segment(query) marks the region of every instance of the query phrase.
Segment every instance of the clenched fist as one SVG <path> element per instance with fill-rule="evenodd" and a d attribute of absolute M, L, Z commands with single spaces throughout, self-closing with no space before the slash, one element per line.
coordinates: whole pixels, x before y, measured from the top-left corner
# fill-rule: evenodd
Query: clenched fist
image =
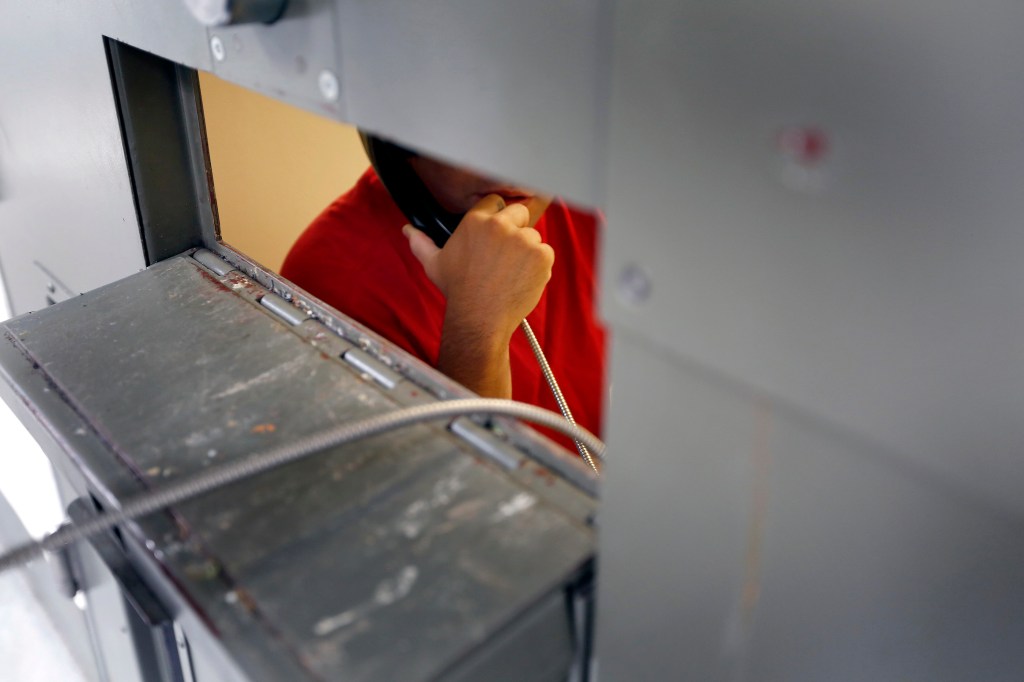
<path fill-rule="evenodd" d="M 447 303 L 438 364 L 440 370 L 482 395 L 494 397 L 510 397 L 511 388 L 508 366 L 508 344 L 517 326 L 536 306 L 550 277 L 555 254 L 531 226 L 540 215 L 531 215 L 531 207 L 538 213 L 546 206 L 546 201 L 507 204 L 501 196 L 490 193 L 470 209 L 444 247 L 440 249 L 424 234 L 407 225 L 403 228 L 414 254 L 424 267 L 426 275 L 444 293 Z"/>

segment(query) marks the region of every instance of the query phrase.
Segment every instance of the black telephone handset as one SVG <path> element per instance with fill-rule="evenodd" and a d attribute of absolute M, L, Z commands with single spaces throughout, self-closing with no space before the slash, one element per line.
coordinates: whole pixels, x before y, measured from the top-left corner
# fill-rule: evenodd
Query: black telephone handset
<path fill-rule="evenodd" d="M 465 215 L 449 212 L 442 207 L 416 173 L 409 162 L 414 153 L 399 145 L 361 131 L 360 136 L 365 150 L 378 176 L 396 204 L 413 226 L 428 235 L 438 247 L 442 247 Z"/>

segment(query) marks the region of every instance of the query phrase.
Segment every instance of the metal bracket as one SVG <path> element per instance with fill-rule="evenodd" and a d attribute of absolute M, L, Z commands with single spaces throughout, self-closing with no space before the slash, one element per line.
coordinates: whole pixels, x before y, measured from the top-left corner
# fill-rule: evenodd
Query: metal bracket
<path fill-rule="evenodd" d="M 522 457 L 514 447 L 501 440 L 488 429 L 477 424 L 467 417 L 461 417 L 454 420 L 449 427 L 450 431 L 464 440 L 476 449 L 509 470 L 513 470 L 519 467 Z"/>
<path fill-rule="evenodd" d="M 395 388 L 402 379 L 400 375 L 361 349 L 353 348 L 342 354 L 342 359 L 360 371 L 366 374 L 386 388 L 391 389 Z"/>
<path fill-rule="evenodd" d="M 308 314 L 295 306 L 279 295 L 272 293 L 268 293 L 260 298 L 260 304 L 272 312 L 276 315 L 292 325 L 299 325 L 308 318 Z"/>
<path fill-rule="evenodd" d="M 197 261 L 204 266 L 219 276 L 225 276 L 235 268 L 229 263 L 207 249 L 198 249 L 192 255 L 193 259 Z"/>
<path fill-rule="evenodd" d="M 116 536 L 110 531 L 93 534 L 88 542 L 120 587 L 126 601 L 136 618 L 130 620 L 140 662 L 147 682 L 182 682 L 185 678 L 185 667 L 190 665 L 188 661 L 183 661 L 176 631 L 171 616 L 157 597 L 130 563 Z M 68 506 L 68 517 L 76 524 L 81 524 L 96 516 L 94 504 L 79 497 Z"/>

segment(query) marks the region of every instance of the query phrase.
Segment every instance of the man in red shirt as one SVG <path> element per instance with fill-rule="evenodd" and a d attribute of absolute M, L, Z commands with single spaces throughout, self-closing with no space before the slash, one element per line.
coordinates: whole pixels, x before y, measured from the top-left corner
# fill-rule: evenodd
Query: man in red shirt
<path fill-rule="evenodd" d="M 484 397 L 512 398 L 557 411 L 557 407 L 519 324 L 524 317 L 530 321 L 578 423 L 599 434 L 604 400 L 605 333 L 595 311 L 595 261 L 598 228 L 594 217 L 528 189 L 494 180 L 423 156 L 413 156 L 407 161 L 439 204 L 448 212 L 465 215 L 443 248 L 438 248 L 428 236 L 411 227 L 372 168 L 348 191 L 324 210 L 299 238 L 284 261 L 282 275 Z"/>

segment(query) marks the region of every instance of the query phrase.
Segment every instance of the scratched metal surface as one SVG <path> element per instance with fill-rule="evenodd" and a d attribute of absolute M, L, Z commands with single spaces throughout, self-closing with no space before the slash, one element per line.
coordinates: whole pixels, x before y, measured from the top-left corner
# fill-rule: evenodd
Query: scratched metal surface
<path fill-rule="evenodd" d="M 286 669 L 300 670 L 311 679 L 433 679 L 555 590 L 593 556 L 594 532 L 579 520 L 580 494 L 565 485 L 552 495 L 547 477 L 517 476 L 476 455 L 439 426 L 419 426 L 336 449 L 179 506 L 172 516 L 163 513 L 139 524 L 153 542 L 149 549 L 252 679 L 273 679 Z M 346 420 L 395 408 L 392 397 L 336 359 L 314 347 L 255 303 L 254 287 L 239 278 L 216 278 L 187 257 L 179 257 L 86 295 L 7 323 L 18 344 L 106 445 L 111 461 L 93 463 L 116 498 Z"/>

